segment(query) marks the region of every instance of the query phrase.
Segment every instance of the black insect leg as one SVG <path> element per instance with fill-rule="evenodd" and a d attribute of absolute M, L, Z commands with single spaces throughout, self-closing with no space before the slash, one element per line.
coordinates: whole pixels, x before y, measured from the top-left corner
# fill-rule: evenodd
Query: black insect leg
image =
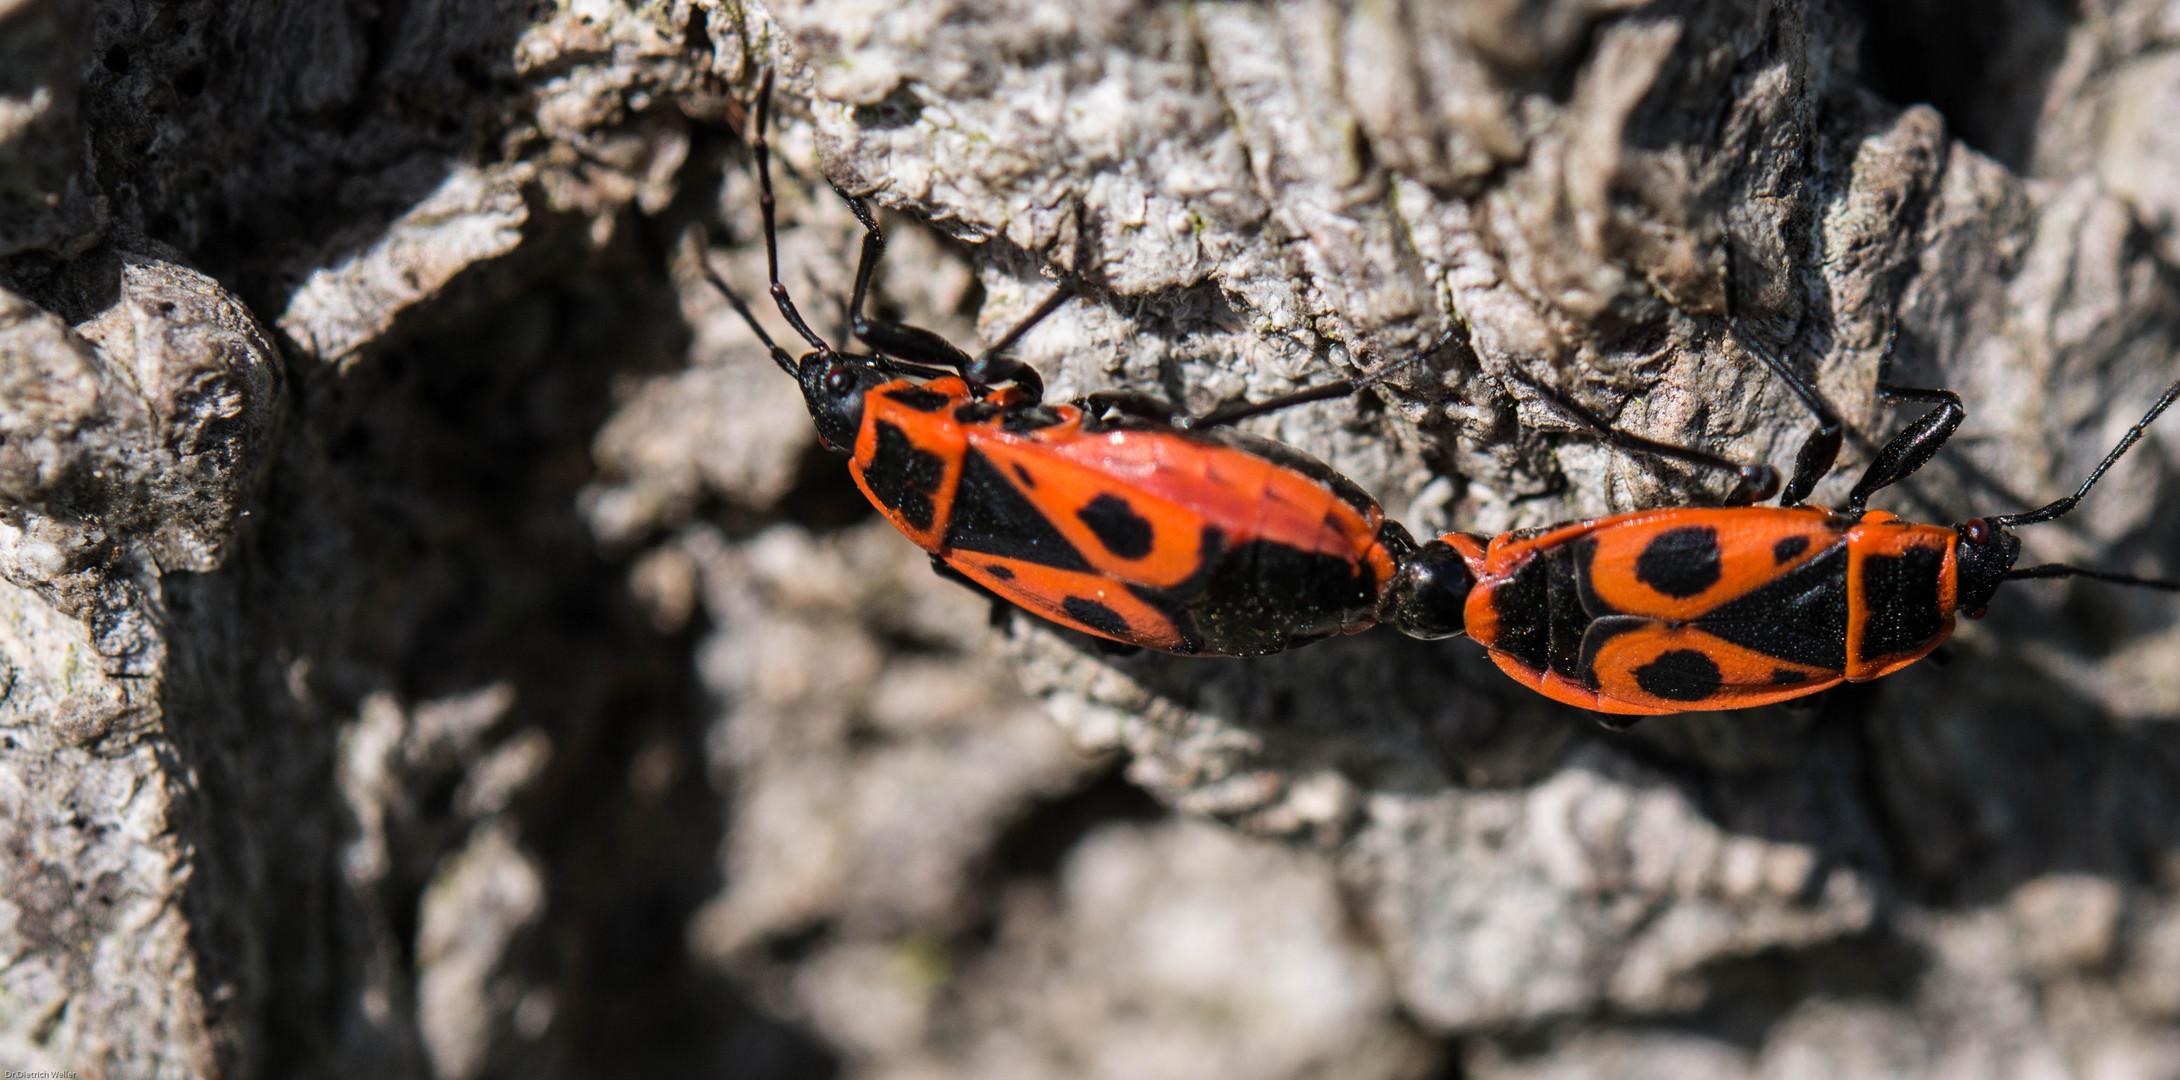
<path fill-rule="evenodd" d="M 1800 505 L 1835 464 L 1842 442 L 1844 429 L 1840 417 L 1823 398 L 1812 382 L 1790 367 L 1766 345 L 1744 337 L 1739 343 L 1753 355 L 1800 400 L 1817 421 L 1817 427 L 1805 440 L 1798 452 L 1794 472 L 1779 499 L 1781 506 Z"/>
<path fill-rule="evenodd" d="M 878 265 L 883 259 L 886 248 L 886 239 L 865 199 L 848 195 L 836 185 L 832 185 L 835 193 L 845 201 L 864 229 L 851 296 L 849 311 L 851 331 L 860 338 L 866 325 L 863 312 L 870 285 Z"/>
<path fill-rule="evenodd" d="M 1134 390 L 1117 389 L 1093 392 L 1080 399 L 1080 404 L 1094 416 L 1110 411 L 1162 424 L 1174 424 L 1179 411 L 1173 403 L 1150 394 Z"/>
<path fill-rule="evenodd" d="M 853 335 L 880 355 L 931 368 L 942 368 L 965 373 L 973 362 L 968 355 L 935 332 L 903 323 L 871 319 L 863 312 L 871 281 L 886 249 L 885 238 L 866 200 L 840 191 L 836 186 L 835 191 L 849 207 L 864 229 L 849 311 Z"/>
<path fill-rule="evenodd" d="M 1706 468 L 1732 472 L 1740 479 L 1735 489 L 1726 501 L 1729 505 L 1742 505 L 1765 499 L 1778 490 L 1779 476 L 1769 465 L 1739 463 L 1714 454 L 1646 439 L 1615 428 L 1556 389 L 1522 378 L 1522 383 L 1562 414 L 1603 442 L 1623 451 L 1660 457 Z"/>
<path fill-rule="evenodd" d="M 1011 348 L 1032 329 L 1058 310 L 1076 292 L 1077 284 L 1072 278 L 1063 281 L 1040 305 L 991 346 L 981 352 L 963 372 L 964 378 L 974 384 L 985 385 L 1009 381 L 1041 401 L 1043 389 L 1042 379 L 1033 368 L 1023 362 L 1001 355 Z"/>
<path fill-rule="evenodd" d="M 1219 407 L 1199 416 L 1178 418 L 1175 423 L 1183 428 L 1228 425 L 1304 404 L 1347 397 L 1382 380 L 1392 373 L 1430 356 L 1457 338 L 1466 336 L 1466 327 L 1457 323 L 1429 345 L 1408 357 L 1382 364 L 1353 381 L 1344 380 L 1288 393 L 1258 402 L 1241 402 Z"/>
<path fill-rule="evenodd" d="M 1904 429 L 1881 449 L 1850 493 L 1845 510 L 1850 517 L 1860 517 L 1872 494 L 1911 475 L 1928 462 L 1953 434 L 1965 417 L 1965 410 L 1958 395 L 1949 390 L 1914 388 L 1881 384 L 1878 390 L 1887 397 L 1938 403 L 1938 407 Z"/>
<path fill-rule="evenodd" d="M 1157 396 L 1133 390 L 1112 390 L 1093 392 L 1080 399 L 1080 403 L 1094 414 L 1114 412 L 1184 429 L 1226 425 L 1301 404 L 1349 396 L 1357 390 L 1353 384 L 1341 382 L 1278 396 L 1261 402 L 1243 402 L 1221 407 L 1198 416 L 1186 415 L 1173 403 Z"/>
<path fill-rule="evenodd" d="M 1242 402 L 1214 409 L 1197 417 L 1181 419 L 1178 426 L 1187 427 L 1199 427 L 1227 425 L 1303 404 L 1347 397 L 1357 392 L 1357 385 L 1343 381 L 1280 395 L 1258 402 Z"/>
<path fill-rule="evenodd" d="M 761 82 L 750 144 L 757 158 L 764 240 L 766 249 L 770 292 L 783 316 L 797 332 L 819 352 L 829 354 L 833 349 L 809 327 L 795 306 L 780 278 L 776 222 L 776 202 L 771 175 L 769 126 L 773 72 L 767 68 Z"/>
<path fill-rule="evenodd" d="M 1029 394 L 1033 400 L 1042 400 L 1043 382 L 1033 367 L 1000 354 L 1072 296 L 1073 286 L 1066 282 L 995 345 L 973 358 L 933 331 L 903 323 L 869 318 L 863 311 L 871 282 L 887 245 L 883 233 L 865 199 L 836 190 L 865 229 L 850 306 L 850 318 L 853 334 L 881 355 L 916 365 L 953 370 L 977 388 L 1009 383 Z"/>

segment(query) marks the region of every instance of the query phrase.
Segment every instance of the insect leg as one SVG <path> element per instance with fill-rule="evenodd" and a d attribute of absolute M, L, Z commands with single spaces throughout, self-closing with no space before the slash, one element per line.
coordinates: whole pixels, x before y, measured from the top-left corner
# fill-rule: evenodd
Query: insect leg
<path fill-rule="evenodd" d="M 1887 397 L 1914 401 L 1935 402 L 1939 406 L 1903 430 L 1881 449 L 1850 493 L 1844 513 L 1859 518 L 1872 494 L 1911 475 L 1926 463 L 1953 434 L 1965 417 L 1965 410 L 1958 395 L 1949 390 L 1916 388 L 1880 384 L 1879 391 Z"/>
<path fill-rule="evenodd" d="M 1355 384 L 1341 381 L 1280 395 L 1258 402 L 1240 402 L 1211 410 L 1199 416 L 1180 418 L 1176 426 L 1187 428 L 1228 425 L 1302 404 L 1320 401 L 1333 400 L 1354 394 L 1358 388 Z"/>
<path fill-rule="evenodd" d="M 1726 501 L 1730 505 L 1742 505 L 1762 500 L 1778 490 L 1779 475 L 1767 464 L 1744 464 L 1710 453 L 1650 440 L 1616 429 L 1557 389 L 1523 378 L 1518 380 L 1554 407 L 1557 411 L 1607 444 L 1627 452 L 1651 455 L 1707 468 L 1733 472 L 1740 479 L 1736 488 Z"/>
<path fill-rule="evenodd" d="M 849 311 L 851 331 L 860 338 L 867 325 L 863 312 L 870 284 L 878 264 L 883 258 L 886 247 L 886 239 L 865 199 L 848 195 L 836 185 L 832 185 L 835 193 L 843 199 L 864 229 L 852 291 Z"/>
<path fill-rule="evenodd" d="M 1042 378 L 1028 365 L 1003 355 L 1031 330 L 1055 312 L 1080 290 L 1085 254 L 1089 249 L 1087 208 L 1078 197 L 1075 204 L 1073 218 L 1077 232 L 1072 270 L 1061 279 L 1057 288 L 1029 314 L 993 344 L 980 352 L 962 375 L 973 384 L 987 384 L 1010 381 L 1035 399 L 1041 399 L 1043 390 Z"/>
<path fill-rule="evenodd" d="M 966 373 L 971 361 L 965 353 L 935 332 L 908 324 L 868 318 L 863 309 L 877 267 L 886 250 L 886 240 L 866 200 L 846 193 L 836 186 L 834 190 L 850 208 L 864 230 L 849 310 L 852 334 L 881 355 L 914 364 Z"/>
<path fill-rule="evenodd" d="M 1780 506 L 1792 506 L 1801 504 L 1836 461 L 1842 442 L 1844 429 L 1840 417 L 1823 398 L 1811 381 L 1786 365 L 1783 359 L 1767 345 L 1750 338 L 1739 338 L 1740 344 L 1789 389 L 1815 417 L 1818 426 L 1805 440 L 1797 454 L 1794 472 L 1780 497 Z"/>
<path fill-rule="evenodd" d="M 997 356 L 1072 295 L 1072 286 L 1066 283 L 995 345 L 973 358 L 935 332 L 909 324 L 869 318 L 863 309 L 876 268 L 885 253 L 886 240 L 866 200 L 834 188 L 865 229 L 849 311 L 852 333 L 881 355 L 919 365 L 951 369 L 978 389 L 1009 382 L 1035 399 L 1042 399 L 1043 382 L 1032 367 L 1010 358 Z"/>
<path fill-rule="evenodd" d="M 1329 383 L 1281 395 L 1259 402 L 1239 402 L 1214 409 L 1200 416 L 1180 419 L 1177 426 L 1192 427 L 1227 425 L 1303 404 L 1346 397 L 1381 381 L 1393 373 L 1434 354 L 1457 338 L 1466 338 L 1466 326 L 1456 320 L 1455 325 L 1426 347 L 1407 357 L 1384 363 L 1366 372 L 1358 379 Z"/>
<path fill-rule="evenodd" d="M 1156 396 L 1138 391 L 1119 389 L 1094 392 L 1083 397 L 1080 404 L 1094 414 L 1112 411 L 1163 424 L 1174 424 L 1178 410 L 1174 404 Z"/>
<path fill-rule="evenodd" d="M 978 354 L 963 372 L 964 378 L 973 383 L 985 385 L 1001 382 L 1011 382 L 1037 398 L 1042 397 L 1042 382 L 1035 370 L 1023 362 L 1001 355 L 1013 346 L 1033 328 L 1059 309 L 1076 291 L 1077 283 L 1071 278 L 1064 280 L 1040 305 L 993 344 Z"/>

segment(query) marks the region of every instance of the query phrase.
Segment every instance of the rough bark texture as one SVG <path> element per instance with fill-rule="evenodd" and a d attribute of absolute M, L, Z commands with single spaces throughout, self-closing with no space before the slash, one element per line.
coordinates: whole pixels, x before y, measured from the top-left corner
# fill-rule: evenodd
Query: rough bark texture
<path fill-rule="evenodd" d="M 1934 664 L 1795 708 L 1650 720 L 1623 734 L 1525 693 L 1468 646 L 1370 633 L 1255 662 L 1110 656 L 938 580 L 817 449 L 797 393 L 689 261 L 687 229 L 742 289 L 764 284 L 743 107 L 763 66 L 778 69 L 784 275 L 827 334 L 849 284 L 857 228 L 826 179 L 891 211 L 881 306 L 966 343 L 995 338 L 1072 268 L 1094 286 L 1023 343 L 1057 393 L 1130 386 L 1200 406 L 1368 373 L 1372 392 L 1256 422 L 1361 481 L 1415 531 L 1505 529 L 1724 494 L 1725 478 L 1600 449 L 1531 389 L 1552 386 L 1641 435 L 1788 467 L 1809 418 L 1745 350 L 1766 344 L 1816 379 L 1854 431 L 1831 499 L 1906 414 L 1876 398 L 1879 380 L 1956 388 L 1972 410 L 1960 439 L 1883 505 L 1937 522 L 2031 506 L 2072 485 L 2180 367 L 2180 6 L 2164 0 L 1369 0 L 1348 4 L 780 0 L 412 0 L 406 3 L 0 0 L 0 1066 L 101 1076 L 1633 1077 L 2146 1076 L 2180 1073 L 2180 614 L 2170 599 L 2091 584 L 2016 584 Z M 2028 531 L 2029 558 L 2180 574 L 2180 421 L 2158 432 L 2067 522 Z M 1456 345 L 1389 368 L 1455 325 Z"/>

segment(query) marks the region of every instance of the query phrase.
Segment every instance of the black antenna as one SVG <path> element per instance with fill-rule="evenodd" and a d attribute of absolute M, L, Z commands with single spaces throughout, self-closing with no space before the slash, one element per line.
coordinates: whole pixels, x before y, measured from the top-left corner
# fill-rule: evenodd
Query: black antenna
<path fill-rule="evenodd" d="M 1994 517 L 1988 520 L 1993 524 L 2010 528 L 2053 520 L 2071 511 L 2111 467 L 2145 434 L 2147 427 L 2161 415 L 2180 395 L 2180 380 L 2170 386 L 2142 419 L 2131 428 L 2123 438 L 2096 468 L 2073 495 L 2062 498 L 2035 510 L 2019 514 Z M 2093 576 L 2084 571 L 2075 571 L 2082 576 Z"/>
<path fill-rule="evenodd" d="M 721 279 L 710 263 L 700 227 L 692 225 L 684 234 L 684 246 L 705 279 L 726 298 L 756 336 L 766 347 L 775 363 L 790 376 L 799 376 L 796 360 L 780 346 L 760 324 L 744 299 Z"/>
<path fill-rule="evenodd" d="M 2046 564 L 2037 566 L 2011 570 L 2005 576 L 2005 580 L 2040 579 L 2074 577 L 2180 592 L 2180 581 L 2149 578 L 2111 572 L 2079 568 L 2061 564 Z"/>
<path fill-rule="evenodd" d="M 782 314 L 794 329 L 820 353 L 830 354 L 834 350 L 809 327 L 795 306 L 780 279 L 775 217 L 776 205 L 770 169 L 769 119 L 774 72 L 768 67 L 761 78 L 753 132 L 749 142 L 757 158 L 761 193 L 760 205 L 762 213 L 770 292 Z"/>

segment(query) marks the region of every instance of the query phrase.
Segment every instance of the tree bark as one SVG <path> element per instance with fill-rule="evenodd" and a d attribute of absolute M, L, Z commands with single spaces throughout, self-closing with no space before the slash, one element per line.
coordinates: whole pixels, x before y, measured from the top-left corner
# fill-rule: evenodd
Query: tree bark
<path fill-rule="evenodd" d="M 2161 1074 L 2180 1070 L 2180 632 L 2170 596 L 2086 582 L 2015 583 L 1934 662 L 1797 707 L 1661 718 L 1613 731 L 1505 680 L 1473 645 L 1369 632 L 1254 661 L 1112 655 L 936 578 L 818 448 L 798 391 L 699 272 L 687 237 L 745 295 L 766 287 L 748 112 L 760 71 L 775 71 L 782 283 L 836 344 L 860 229 L 827 182 L 885 209 L 878 307 L 970 347 L 995 340 L 1071 273 L 1087 286 L 1019 346 L 1057 395 L 1132 388 L 1202 409 L 1349 376 L 1367 392 L 1250 422 L 1357 479 L 1416 533 L 1504 531 L 1643 506 L 1717 503 L 1733 477 L 1604 448 L 1550 401 L 1563 394 L 1633 434 L 1788 470 L 1813 421 L 1756 351 L 1813 380 L 1850 432 L 1816 502 L 1839 501 L 1876 448 L 1918 413 L 1879 398 L 1880 382 L 1956 389 L 1970 411 L 1960 436 L 1880 506 L 1941 524 L 2032 507 L 2070 490 L 2180 370 L 2180 9 L 2156 0 L 1593 0 L 1243 4 L 429 0 L 378 5 L 0 1 L 0 1066 L 101 1076 L 484 1076 L 702 1070 L 752 1076 L 1809 1076 Z M 2180 576 L 2180 440 L 2167 421 L 2065 522 L 2026 530 L 2027 558 Z"/>

